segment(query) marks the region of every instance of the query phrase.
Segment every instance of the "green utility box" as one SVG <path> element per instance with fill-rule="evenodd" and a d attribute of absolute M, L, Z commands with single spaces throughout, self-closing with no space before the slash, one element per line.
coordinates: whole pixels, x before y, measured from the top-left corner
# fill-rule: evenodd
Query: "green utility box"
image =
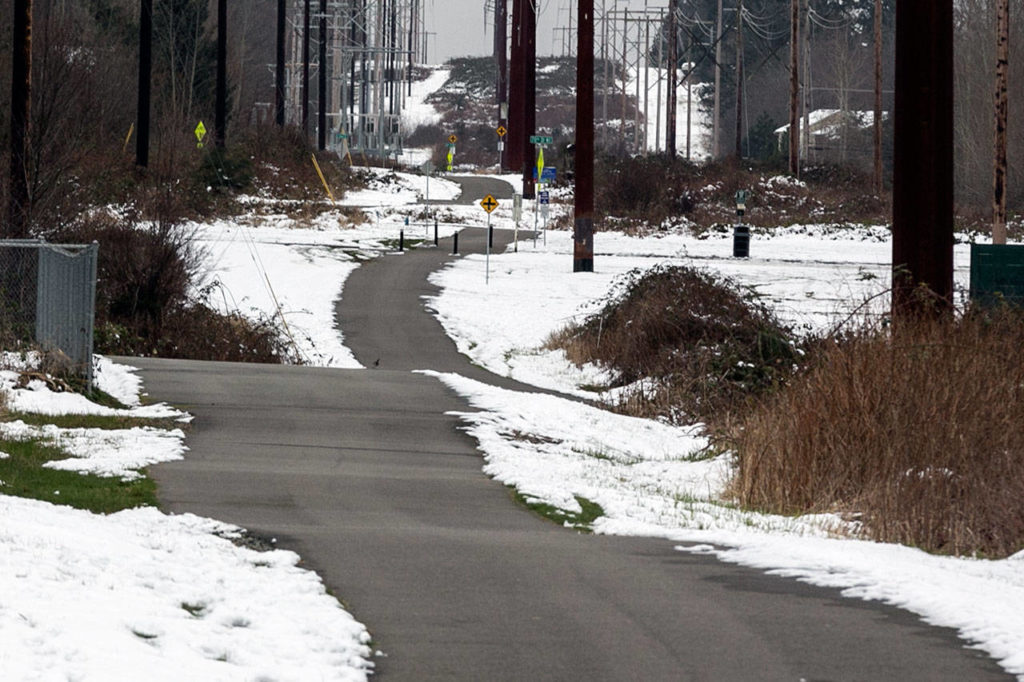
<path fill-rule="evenodd" d="M 985 305 L 990 305 L 1000 302 L 1007 302 L 1019 306 L 1024 306 L 1024 245 L 986 244 L 971 244 L 970 278 L 970 296 L 972 301 Z"/>

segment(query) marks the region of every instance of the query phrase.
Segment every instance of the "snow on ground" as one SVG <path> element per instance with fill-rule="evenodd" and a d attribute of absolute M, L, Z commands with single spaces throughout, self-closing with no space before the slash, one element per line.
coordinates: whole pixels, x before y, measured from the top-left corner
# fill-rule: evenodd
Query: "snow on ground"
<path fill-rule="evenodd" d="M 3 495 L 0 482 L 0 666 L 4 680 L 82 679 L 87 680 L 366 680 L 371 669 L 368 632 L 327 593 L 318 576 L 298 566 L 299 556 L 283 551 L 258 552 L 234 544 L 242 529 L 191 515 L 166 515 L 153 508 L 140 508 L 103 516 L 52 504 Z M 0 440 L 39 437 L 65 448 L 72 458 L 54 464 L 59 467 L 130 479 L 138 476 L 138 467 L 182 457 L 184 435 L 180 429 L 62 429 L 54 426 L 34 427 L 17 421 L 0 424 Z M 0 372 L 0 393 L 20 410 L 27 408 L 17 397 L 28 392 L 44 414 L 107 414 L 106 408 L 82 409 L 80 402 L 63 411 L 60 395 L 40 385 L 14 390 L 15 371 Z M 117 414 L 150 417 L 152 412 L 139 406 L 137 378 L 126 368 L 100 358 L 97 385 L 133 407 Z M 166 405 L 162 416 L 182 416 Z M 17 358 L 5 358 L 7 366 L 18 366 Z"/>
<path fill-rule="evenodd" d="M 1024 677 L 1024 553 L 999 561 L 933 556 L 912 548 L 855 539 L 856 528 L 831 515 L 790 518 L 740 511 L 727 501 L 725 489 L 730 467 L 728 456 L 710 454 L 697 426 L 679 429 L 648 421 L 612 415 L 591 406 L 540 394 L 515 393 L 449 374 L 436 376 L 468 400 L 474 411 L 460 414 L 469 432 L 480 441 L 487 474 L 516 488 L 531 500 L 579 513 L 578 497 L 600 504 L 605 514 L 592 524 L 596 533 L 665 537 L 681 543 L 680 551 L 699 552 L 843 591 L 846 596 L 887 602 L 918 614 L 928 623 L 957 629 L 962 637 L 998 660 L 1007 671 Z M 443 291 L 429 303 L 458 347 L 480 365 L 528 383 L 594 399 L 591 385 L 602 381 L 599 367 L 572 368 L 560 353 L 540 349 L 549 333 L 601 307 L 617 276 L 634 268 L 646 269 L 661 263 L 681 263 L 714 270 L 754 288 L 770 301 L 783 319 L 808 331 L 828 328 L 889 286 L 891 247 L 886 230 L 871 228 L 838 229 L 810 225 L 754 235 L 750 259 L 731 259 L 732 235 L 633 237 L 599 232 L 595 237 L 595 273 L 571 274 L 572 240 L 568 232 L 548 232 L 546 246 L 523 242 L 519 250 L 490 256 L 490 282 L 484 285 L 484 257 L 465 256 L 431 278 Z M 955 281 L 961 297 L 969 279 L 969 245 L 955 247 Z M 884 310 L 884 296 L 867 304 L 876 313 Z"/>
<path fill-rule="evenodd" d="M 551 333 L 598 310 L 616 278 L 635 268 L 647 269 L 662 263 L 685 264 L 710 269 L 753 288 L 770 302 L 781 319 L 803 330 L 823 330 L 843 320 L 875 295 L 867 309 L 881 312 L 887 299 L 876 296 L 888 288 L 890 277 L 891 242 L 875 228 L 852 228 L 840 231 L 821 226 L 779 230 L 771 236 L 755 233 L 751 240 L 750 259 L 732 259 L 732 234 L 718 233 L 697 237 L 684 233 L 636 239 L 619 233 L 598 233 L 595 237 L 595 273 L 572 274 L 572 235 L 566 231 L 549 231 L 535 249 L 532 240 L 523 240 L 518 251 L 491 255 L 489 284 L 484 286 L 485 256 L 467 256 L 431 276 L 431 281 L 443 289 L 430 305 L 459 349 L 490 371 L 538 386 L 593 398 L 593 385 L 600 384 L 603 373 L 595 367 L 575 368 L 567 363 L 562 352 L 541 349 Z M 960 244 L 955 248 L 956 282 L 961 291 L 968 285 L 969 245 Z"/>
<path fill-rule="evenodd" d="M 346 193 L 339 203 L 345 206 L 389 208 L 394 206 L 421 203 L 425 201 L 429 191 L 429 200 L 454 200 L 461 194 L 461 187 L 456 183 L 441 177 L 432 177 L 380 168 L 366 168 L 373 177 L 369 188 Z"/>
<path fill-rule="evenodd" d="M 404 105 L 402 116 L 402 123 L 406 132 L 413 132 L 417 127 L 438 124 L 442 121 L 442 115 L 436 110 L 434 106 L 426 102 L 429 95 L 441 90 L 451 73 L 451 68 L 443 66 L 434 66 L 429 68 L 431 72 L 426 79 L 414 82 L 412 86 L 412 90 Z"/>

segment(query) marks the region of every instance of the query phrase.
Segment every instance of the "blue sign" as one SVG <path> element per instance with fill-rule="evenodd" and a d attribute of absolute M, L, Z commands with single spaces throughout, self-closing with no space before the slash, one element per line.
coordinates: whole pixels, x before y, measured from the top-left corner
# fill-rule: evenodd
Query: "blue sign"
<path fill-rule="evenodd" d="M 542 191 L 538 193 L 539 198 L 539 202 L 541 205 L 545 205 L 549 204 L 550 195 L 548 191 Z"/>
<path fill-rule="evenodd" d="M 543 169 L 540 180 L 541 182 L 547 184 L 552 183 L 556 180 L 557 169 L 554 167 L 549 167 L 545 166 Z"/>

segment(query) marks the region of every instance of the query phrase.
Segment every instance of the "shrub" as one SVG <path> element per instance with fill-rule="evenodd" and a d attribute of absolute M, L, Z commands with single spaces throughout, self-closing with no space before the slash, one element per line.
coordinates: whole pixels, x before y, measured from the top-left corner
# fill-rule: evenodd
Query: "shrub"
<path fill-rule="evenodd" d="M 1024 315 L 1006 310 L 990 314 L 971 313 L 958 319 L 924 319 L 902 325 L 895 335 L 888 329 L 865 328 L 828 341 L 812 368 L 770 399 L 733 433 L 739 463 L 734 490 L 743 504 L 780 513 L 841 512 L 862 520 L 871 538 L 910 544 L 941 553 L 1005 556 L 1024 548 L 1024 424 L 1020 417 L 1024 403 L 1024 368 L 1018 353 L 1024 345 Z"/>
<path fill-rule="evenodd" d="M 643 381 L 643 387 L 629 392 L 627 401 L 620 408 L 631 413 L 680 420 L 707 419 L 735 408 L 751 397 L 768 391 L 790 374 L 799 353 L 793 335 L 753 293 L 729 280 L 688 267 L 664 265 L 645 272 L 634 270 L 616 283 L 616 292 L 604 307 L 578 326 L 569 328 L 552 339 L 551 346 L 564 348 L 570 360 L 578 364 L 595 362 L 613 371 L 617 386 Z"/>
<path fill-rule="evenodd" d="M 57 237 L 62 240 L 80 242 L 96 241 L 100 244 L 96 303 L 95 346 L 97 352 L 132 355 L 154 355 L 180 358 L 264 362 L 291 361 L 286 342 L 277 326 L 271 320 L 253 321 L 235 314 L 223 315 L 207 304 L 208 290 L 201 290 L 197 300 L 192 294 L 198 285 L 203 254 L 194 247 L 191 233 L 179 226 L 169 222 L 143 223 L 132 217 L 120 219 L 98 212 L 81 218 Z"/>

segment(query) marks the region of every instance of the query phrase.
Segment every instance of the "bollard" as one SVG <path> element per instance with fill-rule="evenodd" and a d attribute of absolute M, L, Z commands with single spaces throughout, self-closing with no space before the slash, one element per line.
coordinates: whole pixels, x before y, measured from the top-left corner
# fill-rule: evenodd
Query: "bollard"
<path fill-rule="evenodd" d="M 434 247 L 438 246 L 438 222 L 436 218 L 435 217 L 434 224 Z"/>
<path fill-rule="evenodd" d="M 458 255 L 459 251 L 458 246 L 458 241 L 459 233 L 455 232 L 453 235 L 453 255 Z"/>
<path fill-rule="evenodd" d="M 745 258 L 749 257 L 750 231 L 748 226 L 740 224 L 734 227 L 733 258 Z"/>
<path fill-rule="evenodd" d="M 398 250 L 400 251 L 404 251 L 404 230 L 400 230 L 399 242 L 399 246 Z"/>

